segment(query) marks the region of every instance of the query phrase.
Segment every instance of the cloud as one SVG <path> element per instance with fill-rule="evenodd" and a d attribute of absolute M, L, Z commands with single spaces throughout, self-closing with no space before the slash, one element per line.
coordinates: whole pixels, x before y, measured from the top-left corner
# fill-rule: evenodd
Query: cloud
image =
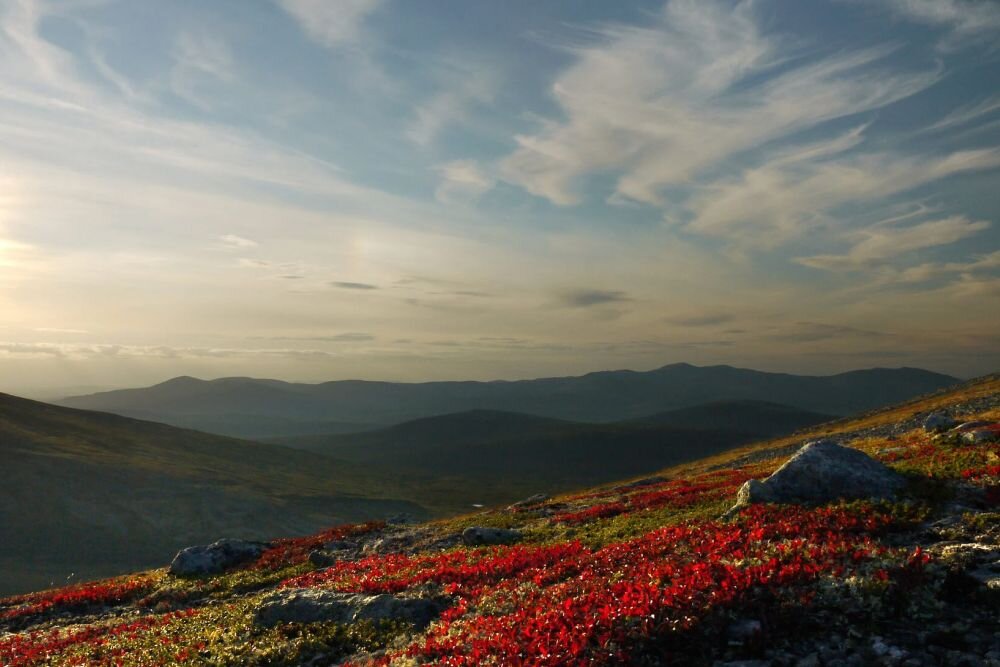
<path fill-rule="evenodd" d="M 583 308 L 630 301 L 632 300 L 624 291 L 616 290 L 586 289 L 579 289 L 566 292 L 560 295 L 560 300 L 564 305 Z"/>
<path fill-rule="evenodd" d="M 492 189 L 495 184 L 495 178 L 489 176 L 477 162 L 472 160 L 456 160 L 440 166 L 437 170 L 441 177 L 441 182 L 435 192 L 435 198 L 442 203 L 473 200 Z"/>
<path fill-rule="evenodd" d="M 700 234 L 774 245 L 801 233 L 810 226 L 824 220 L 824 216 L 838 206 L 882 199 L 955 174 L 1000 167 L 1000 148 L 988 148 L 957 152 L 943 156 L 906 157 L 888 153 L 856 155 L 814 162 L 793 162 L 780 160 L 743 171 L 737 178 L 705 187 L 690 203 L 694 216 L 686 229 Z"/>
<path fill-rule="evenodd" d="M 810 267 L 829 270 L 854 270 L 871 266 L 884 260 L 916 250 L 950 244 L 984 230 L 991 225 L 986 221 L 971 221 L 963 216 L 954 216 L 943 219 L 923 222 L 906 227 L 884 226 L 877 225 L 852 234 L 858 240 L 847 253 L 842 255 L 825 255 L 797 258 L 796 262 Z"/>
<path fill-rule="evenodd" d="M 986 38 L 993 33 L 1000 32 L 1000 4 L 990 0 L 882 0 L 897 16 L 915 22 L 945 28 L 950 32 L 941 45 L 945 49 L 953 49 L 965 45 L 971 40 Z"/>
<path fill-rule="evenodd" d="M 944 275 L 959 274 L 971 275 L 978 272 L 1000 270 L 1000 250 L 983 255 L 979 255 L 971 261 L 963 262 L 932 262 L 906 268 L 896 273 L 892 276 L 895 281 L 902 283 L 921 283 Z"/>
<path fill-rule="evenodd" d="M 206 93 L 217 94 L 221 84 L 231 83 L 235 78 L 233 57 L 226 43 L 220 39 L 218 34 L 205 31 L 198 32 L 182 32 L 177 37 L 171 54 L 174 60 L 174 66 L 170 75 L 171 90 L 178 96 L 204 110 L 210 109 L 212 105 L 206 98 Z"/>
<path fill-rule="evenodd" d="M 332 286 L 343 289 L 358 290 L 373 290 L 378 289 L 378 286 L 371 284 L 358 282 L 338 281 L 333 281 L 329 283 Z"/>
<path fill-rule="evenodd" d="M 327 0 L 279 0 L 279 5 L 297 21 L 307 36 L 319 43 L 330 47 L 353 43 L 360 39 L 362 25 L 366 17 L 379 7 L 381 0 L 338 0 L 334 2 Z"/>
<path fill-rule="evenodd" d="M 873 339 L 890 337 L 892 334 L 876 331 L 861 329 L 849 326 L 810 322 L 799 322 L 785 326 L 781 333 L 771 334 L 769 338 L 776 341 L 787 342 L 814 342 L 832 339 L 856 338 Z"/>
<path fill-rule="evenodd" d="M 730 322 L 735 318 L 730 314 L 718 313 L 720 314 L 711 314 L 683 317 L 669 317 L 666 321 L 673 325 L 685 327 L 698 327 L 711 326 Z"/>
<path fill-rule="evenodd" d="M 232 234 L 227 234 L 219 237 L 219 241 L 227 248 L 232 249 L 243 249 L 257 247 L 259 244 L 255 241 Z"/>
<path fill-rule="evenodd" d="M 252 337 L 252 339 L 262 339 L 278 341 L 329 342 L 340 343 L 363 342 L 368 342 L 376 340 L 375 336 L 369 333 L 351 332 L 347 333 L 325 336 L 283 336 L 261 337 Z"/>
<path fill-rule="evenodd" d="M 755 3 L 741 2 L 733 6 L 701 0 L 672 0 L 647 28 L 620 26 L 601 29 L 599 44 L 571 50 L 577 62 L 556 80 L 551 91 L 566 120 L 546 120 L 540 132 L 517 136 L 518 149 L 500 163 L 502 177 L 561 206 L 580 202 L 579 181 L 587 175 L 602 172 L 618 173 L 612 196 L 658 206 L 665 204 L 664 188 L 686 184 L 727 163 L 736 155 L 831 120 L 883 107 L 929 87 L 941 77 L 937 71 L 895 71 L 887 62 L 892 48 L 873 48 L 815 58 L 803 57 L 798 46 L 764 34 L 754 14 Z"/>
<path fill-rule="evenodd" d="M 489 105 L 493 102 L 498 86 L 498 76 L 491 68 L 481 65 L 474 65 L 463 61 L 453 60 L 441 67 L 438 76 L 440 89 L 418 104 L 415 109 L 413 117 L 406 130 L 407 137 L 417 145 L 426 147 L 433 143 L 445 129 L 451 125 L 467 123 L 476 107 Z"/>

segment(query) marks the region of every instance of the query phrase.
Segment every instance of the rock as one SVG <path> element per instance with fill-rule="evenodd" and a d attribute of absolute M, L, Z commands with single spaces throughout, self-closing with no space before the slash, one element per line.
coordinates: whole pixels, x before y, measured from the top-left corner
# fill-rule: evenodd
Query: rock
<path fill-rule="evenodd" d="M 416 524 L 417 520 L 411 515 L 407 513 L 400 513 L 387 518 L 386 523 L 390 525 L 409 525 Z"/>
<path fill-rule="evenodd" d="M 327 551 L 336 551 L 355 550 L 359 548 L 358 543 L 342 540 L 334 540 L 324 544 L 323 549 Z"/>
<path fill-rule="evenodd" d="M 766 480 L 749 480 L 740 488 L 734 510 L 746 504 L 760 502 L 791 503 L 800 502 L 829 502 L 837 499 L 892 498 L 905 482 L 899 474 L 860 451 L 842 446 L 831 440 L 821 440 L 808 443 Z"/>
<path fill-rule="evenodd" d="M 323 568 L 331 566 L 344 559 L 342 553 L 327 551 L 318 549 L 309 553 L 308 559 L 310 563 L 317 567 Z"/>
<path fill-rule="evenodd" d="M 465 545 L 471 546 L 488 545 L 510 544 L 522 540 L 522 535 L 521 531 L 508 529 L 485 527 L 468 527 L 462 533 L 462 540 Z"/>
<path fill-rule="evenodd" d="M 1000 440 L 1000 429 L 992 429 L 978 428 L 976 429 L 962 432 L 962 439 L 966 442 L 972 444 L 978 444 Z"/>
<path fill-rule="evenodd" d="M 236 565 L 255 559 L 270 545 L 266 543 L 247 541 L 235 539 L 221 539 L 209 545 L 187 547 L 176 554 L 170 565 L 169 573 L 178 576 L 191 576 L 218 573 Z"/>
<path fill-rule="evenodd" d="M 518 509 L 538 504 L 547 500 L 551 497 L 545 493 L 540 493 L 527 497 L 508 506 L 508 509 Z"/>
<path fill-rule="evenodd" d="M 762 624 L 759 620 L 753 619 L 739 619 L 730 624 L 727 629 L 726 634 L 730 641 L 739 644 L 747 643 L 760 636 L 762 629 Z"/>
<path fill-rule="evenodd" d="M 934 412 L 927 416 L 923 423 L 924 431 L 936 433 L 943 432 L 950 429 L 955 426 L 957 422 L 944 412 Z"/>
<path fill-rule="evenodd" d="M 964 422 L 956 426 L 951 430 L 961 432 L 978 429 L 979 428 L 993 425 L 995 423 L 985 420 L 974 420 L 972 421 Z"/>
<path fill-rule="evenodd" d="M 404 598 L 387 594 L 369 595 L 342 593 L 312 589 L 281 589 L 271 593 L 262 600 L 255 613 L 255 623 L 264 626 L 271 626 L 281 623 L 306 623 L 325 622 L 348 623 L 364 620 L 378 621 L 383 620 L 399 620 L 411 623 L 419 629 L 423 629 L 442 612 L 446 605 L 440 601 L 424 598 Z"/>

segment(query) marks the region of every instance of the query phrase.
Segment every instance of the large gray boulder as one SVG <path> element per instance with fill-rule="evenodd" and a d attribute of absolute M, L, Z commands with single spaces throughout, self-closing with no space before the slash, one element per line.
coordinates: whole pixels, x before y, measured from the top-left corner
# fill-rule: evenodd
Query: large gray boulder
<path fill-rule="evenodd" d="M 493 545 L 511 544 L 520 541 L 523 536 L 520 530 L 486 527 L 468 527 L 462 533 L 462 540 L 465 545 L 470 546 Z"/>
<path fill-rule="evenodd" d="M 736 508 L 755 502 L 792 503 L 824 503 L 839 499 L 892 498 L 904 484 L 904 477 L 860 451 L 840 445 L 832 440 L 821 440 L 807 443 L 783 465 L 765 480 L 751 480 L 745 483 L 738 492 Z"/>
<path fill-rule="evenodd" d="M 187 547 L 176 554 L 169 568 L 169 573 L 178 576 L 194 576 L 219 573 L 231 567 L 256 559 L 270 545 L 266 543 L 231 539 L 223 539 L 208 545 Z"/>
<path fill-rule="evenodd" d="M 384 620 L 398 620 L 412 623 L 417 629 L 423 629 L 443 611 L 446 605 L 441 601 L 424 598 L 404 598 L 387 594 L 371 595 L 343 593 L 322 590 L 289 588 L 276 590 L 263 599 L 255 612 L 255 623 L 264 626 L 272 626 L 282 622 L 299 623 L 332 622 L 349 623 L 365 620 L 377 621 Z"/>
<path fill-rule="evenodd" d="M 928 432 L 939 433 L 950 429 L 958 423 L 947 414 L 943 412 L 933 412 L 926 417 L 923 424 L 924 430 Z"/>

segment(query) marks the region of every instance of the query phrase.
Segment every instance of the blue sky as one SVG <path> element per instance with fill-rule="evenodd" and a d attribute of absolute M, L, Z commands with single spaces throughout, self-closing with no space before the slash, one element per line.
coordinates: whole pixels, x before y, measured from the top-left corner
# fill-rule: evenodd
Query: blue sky
<path fill-rule="evenodd" d="M 406 380 L 527 377 L 621 367 L 648 368 L 680 360 L 819 374 L 873 365 L 915 365 L 967 376 L 997 370 L 1000 356 L 1000 3 L 979 0 L 568 2 L 407 2 L 400 0 L 6 1 L 0 13 L 0 389 L 38 394 L 69 388 L 142 384 L 184 373 L 208 377 L 237 374 L 314 381 L 352 377 Z"/>

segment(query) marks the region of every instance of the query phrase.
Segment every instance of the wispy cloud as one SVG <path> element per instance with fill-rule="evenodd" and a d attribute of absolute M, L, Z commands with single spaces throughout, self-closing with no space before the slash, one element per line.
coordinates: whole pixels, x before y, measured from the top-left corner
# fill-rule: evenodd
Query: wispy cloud
<path fill-rule="evenodd" d="M 227 234 L 219 237 L 219 240 L 223 246 L 229 249 L 244 249 L 256 247 L 259 245 L 257 242 L 234 234 Z"/>
<path fill-rule="evenodd" d="M 326 0 L 278 0 L 281 7 L 297 20 L 305 33 L 312 39 L 326 46 L 338 46 L 355 42 L 360 38 L 362 26 L 365 18 L 379 7 L 381 0 L 339 0 L 333 3 Z"/>
<path fill-rule="evenodd" d="M 219 86 L 232 82 L 235 78 L 233 57 L 226 44 L 218 35 L 203 31 L 197 32 L 182 32 L 177 36 L 172 53 L 174 64 L 170 78 L 171 88 L 175 94 L 205 111 L 213 106 L 208 96 L 219 96 Z"/>
<path fill-rule="evenodd" d="M 734 319 L 733 315 L 725 313 L 713 313 L 708 314 L 674 317 L 669 317 L 666 321 L 671 324 L 684 327 L 704 327 L 722 324 L 730 322 Z"/>
<path fill-rule="evenodd" d="M 903 227 L 895 226 L 874 226 L 857 232 L 853 235 L 858 240 L 847 253 L 840 255 L 821 255 L 799 258 L 795 261 L 810 267 L 831 270 L 857 269 L 871 266 L 884 260 L 916 250 L 950 244 L 989 228 L 991 223 L 984 221 L 972 221 L 963 216 L 953 216 L 947 218 L 923 222 Z"/>
<path fill-rule="evenodd" d="M 613 196 L 662 206 L 666 186 L 687 184 L 742 152 L 838 118 L 882 107 L 926 89 L 941 77 L 937 70 L 900 71 L 886 62 L 893 49 L 881 47 L 806 59 L 795 44 L 764 32 L 755 16 L 755 4 L 743 1 L 733 7 L 710 1 L 672 0 L 650 27 L 612 27 L 601 30 L 598 44 L 573 50 L 578 61 L 554 83 L 551 91 L 567 120 L 548 120 L 539 133 L 517 136 L 519 148 L 501 163 L 501 174 L 508 180 L 559 205 L 580 202 L 579 180 L 591 173 L 610 170 L 619 172 Z"/>
<path fill-rule="evenodd" d="M 897 15 L 911 21 L 946 28 L 949 32 L 941 44 L 942 48 L 951 49 L 958 48 L 970 40 L 985 39 L 1000 32 L 1000 5 L 990 0 L 881 0 Z"/>
<path fill-rule="evenodd" d="M 359 282 L 341 281 L 331 281 L 330 285 L 341 289 L 356 290 L 374 290 L 378 289 L 378 286 L 373 284 Z"/>
<path fill-rule="evenodd" d="M 444 164 L 438 168 L 441 178 L 441 182 L 435 192 L 435 198 L 443 203 L 474 200 L 494 187 L 495 179 L 487 174 L 483 168 L 474 160 L 457 160 Z"/>
<path fill-rule="evenodd" d="M 1000 148 L 956 152 L 943 156 L 906 157 L 889 153 L 865 154 L 815 162 L 800 162 L 790 165 L 780 161 L 745 170 L 735 179 L 707 186 L 691 201 L 694 217 L 688 226 L 690 230 L 707 235 L 741 239 L 742 241 L 773 245 L 803 232 L 811 225 L 824 220 L 823 216 L 839 206 L 849 203 L 870 202 L 908 191 L 950 175 L 1000 166 Z"/>
<path fill-rule="evenodd" d="M 625 292 L 620 290 L 588 289 L 575 289 L 563 293 L 559 295 L 560 301 L 565 305 L 573 307 L 584 308 L 592 307 L 631 301 L 631 297 Z"/>
<path fill-rule="evenodd" d="M 376 336 L 369 333 L 351 332 L 347 333 L 323 336 L 288 336 L 252 337 L 252 339 L 263 339 L 275 341 L 292 341 L 315 342 L 349 343 L 362 342 L 368 342 L 376 340 Z"/>

